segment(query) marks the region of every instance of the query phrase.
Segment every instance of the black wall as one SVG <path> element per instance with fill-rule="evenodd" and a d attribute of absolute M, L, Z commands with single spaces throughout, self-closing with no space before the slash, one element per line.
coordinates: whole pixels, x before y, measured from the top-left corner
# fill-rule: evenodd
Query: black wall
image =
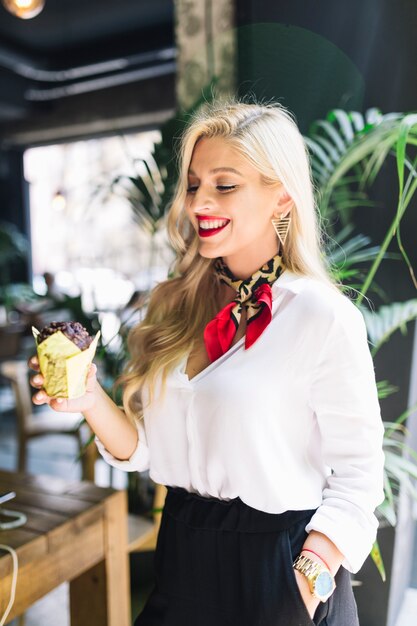
<path fill-rule="evenodd" d="M 301 131 L 306 134 L 313 120 L 324 118 L 333 107 L 363 112 L 372 107 L 379 107 L 384 114 L 393 111 L 411 112 L 417 110 L 417 35 L 417 2 L 412 0 L 280 0 L 238 0 L 238 83 L 241 97 L 252 93 L 257 99 L 277 100 L 295 113 Z M 391 422 L 407 408 L 409 384 L 413 326 L 409 324 L 409 333 L 403 337 L 399 332 L 376 354 L 375 361 L 376 380 L 388 380 L 399 387 L 399 391 L 381 402 L 383 418 Z M 394 217 L 398 199 L 398 184 L 395 162 L 392 158 L 387 160 L 374 185 L 370 195 L 379 205 L 357 209 L 354 218 L 357 232 L 369 235 L 374 245 L 381 244 Z M 386 623 L 392 552 L 393 533 L 384 531 L 379 535 L 389 580 L 382 583 L 369 557 L 361 573 L 367 583 L 355 589 L 361 608 L 361 626 L 382 626 Z M 404 261 L 384 260 L 375 278 L 380 291 L 367 293 L 375 306 L 417 297 L 417 291 Z M 403 220 L 401 229 L 402 243 L 417 275 L 417 203 L 415 197 Z M 398 242 L 394 239 L 388 251 L 399 252 Z"/>
<path fill-rule="evenodd" d="M 0 150 L 0 221 L 5 221 L 14 224 L 28 239 L 28 257 L 26 261 L 19 260 L 10 265 L 9 269 L 12 282 L 28 282 L 31 274 L 30 255 L 30 220 L 28 200 L 28 187 L 23 176 L 23 151 L 20 149 L 11 149 L 9 150 Z"/>
<path fill-rule="evenodd" d="M 348 108 L 359 105 L 363 110 L 375 105 L 384 111 L 405 110 L 417 110 L 417 83 L 416 78 L 417 42 L 416 32 L 417 16 L 417 3 L 413 0 L 284 0 L 275 3 L 269 0 L 238 0 L 239 66 L 239 83 L 241 92 L 252 91 L 260 97 L 277 97 L 296 113 L 303 132 L 311 120 L 326 114 L 328 109 L 337 106 Z"/>

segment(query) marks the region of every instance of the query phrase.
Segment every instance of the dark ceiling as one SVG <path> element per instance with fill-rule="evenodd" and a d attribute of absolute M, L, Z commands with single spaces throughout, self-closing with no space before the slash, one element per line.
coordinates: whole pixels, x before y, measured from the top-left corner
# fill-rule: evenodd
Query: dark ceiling
<path fill-rule="evenodd" d="M 132 116 L 135 102 L 138 110 L 150 110 L 154 98 L 162 108 L 160 95 L 163 88 L 165 95 L 165 104 L 172 105 L 175 68 L 173 0 L 61 0 L 47 0 L 43 12 L 32 20 L 23 20 L 10 15 L 0 3 L 0 138 L 19 143 L 29 142 L 42 142 L 42 129 L 45 128 L 45 140 L 56 134 L 59 139 L 58 128 L 68 126 L 63 136 L 76 135 L 89 122 L 117 117 L 117 108 Z"/>

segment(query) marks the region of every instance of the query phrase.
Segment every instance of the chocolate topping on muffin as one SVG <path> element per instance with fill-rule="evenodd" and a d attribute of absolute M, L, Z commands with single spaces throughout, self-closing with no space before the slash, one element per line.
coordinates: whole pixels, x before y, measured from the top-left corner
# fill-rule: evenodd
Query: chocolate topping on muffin
<path fill-rule="evenodd" d="M 74 321 L 70 321 L 68 322 L 52 322 L 47 326 L 45 326 L 40 332 L 37 341 L 38 345 L 48 338 L 50 336 L 58 331 L 60 331 L 81 350 L 87 349 L 90 345 L 93 339 L 88 333 L 86 329 L 78 322 Z"/>

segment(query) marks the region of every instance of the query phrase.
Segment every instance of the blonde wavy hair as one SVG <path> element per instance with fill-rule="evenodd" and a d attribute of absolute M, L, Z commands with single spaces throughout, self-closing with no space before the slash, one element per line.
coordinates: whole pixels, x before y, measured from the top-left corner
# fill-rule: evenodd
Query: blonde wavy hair
<path fill-rule="evenodd" d="M 202 138 L 220 137 L 227 141 L 259 171 L 265 185 L 282 183 L 294 202 L 291 212 L 291 225 L 282 254 L 286 267 L 297 274 L 311 276 L 339 290 L 323 258 L 322 245 L 324 237 L 314 199 L 311 172 L 307 150 L 302 136 L 291 114 L 280 104 L 249 104 L 231 101 L 206 105 L 195 113 L 182 137 L 179 153 L 179 179 L 167 219 L 168 235 L 177 255 L 172 278 L 159 284 L 151 291 L 145 319 L 131 330 L 128 337 L 129 362 L 115 384 L 123 387 L 123 404 L 127 417 L 132 420 L 141 411 L 141 391 L 146 384 L 151 400 L 157 379 L 161 375 L 163 390 L 168 373 L 191 351 L 195 340 L 202 335 L 204 327 L 218 312 L 220 304 L 219 282 L 212 270 L 215 260 L 199 256 L 199 239 L 185 212 L 188 172 L 195 144 Z"/>

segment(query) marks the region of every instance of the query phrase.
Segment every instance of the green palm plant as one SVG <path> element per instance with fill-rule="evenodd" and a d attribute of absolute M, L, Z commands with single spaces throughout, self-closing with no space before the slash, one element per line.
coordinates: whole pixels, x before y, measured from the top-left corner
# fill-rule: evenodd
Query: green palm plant
<path fill-rule="evenodd" d="M 398 329 L 405 335 L 407 331 L 406 324 L 417 318 L 417 299 L 412 299 L 405 302 L 395 303 L 388 305 L 382 305 L 377 312 L 372 312 L 363 307 L 360 307 L 366 323 L 369 340 L 372 346 L 371 353 L 373 358 L 384 343 L 385 344 Z"/>
<path fill-rule="evenodd" d="M 367 271 L 366 265 L 374 261 L 378 256 L 380 252 L 380 245 L 370 246 L 371 240 L 368 236 L 361 234 L 351 235 L 355 227 L 353 223 L 349 222 L 344 226 L 329 239 L 326 246 L 326 260 L 337 280 L 348 289 L 354 289 L 359 290 L 366 279 Z M 401 259 L 401 254 L 392 252 L 390 253 L 386 252 L 383 258 L 397 260 Z M 373 290 L 379 293 L 383 297 L 385 297 L 374 280 Z"/>
<path fill-rule="evenodd" d="M 28 250 L 28 240 L 17 228 L 14 224 L 4 221 L 0 223 L 0 302 L 4 303 L 7 310 L 12 305 L 13 299 L 10 269 L 13 263 L 27 258 Z M 16 287 L 13 289 L 16 291 Z"/>
<path fill-rule="evenodd" d="M 305 138 L 311 154 L 312 173 L 317 191 L 317 198 L 321 219 L 329 225 L 327 231 L 329 238 L 326 248 L 326 258 L 336 278 L 348 288 L 357 290 L 356 304 L 363 312 L 373 357 L 398 329 L 406 334 L 408 322 L 417 319 L 417 299 L 381 306 L 377 312 L 363 307 L 362 302 L 369 288 L 385 298 L 374 277 L 383 259 L 405 259 L 413 282 L 417 289 L 417 283 L 413 269 L 401 241 L 400 230 L 401 221 L 414 196 L 417 185 L 417 159 L 412 155 L 417 142 L 417 115 L 394 113 L 384 115 L 377 109 L 370 109 L 363 115 L 357 112 L 331 111 L 325 120 L 318 120 L 311 127 L 309 136 Z M 396 510 L 400 488 L 404 488 L 417 501 L 417 490 L 412 482 L 417 476 L 417 453 L 407 445 L 407 431 L 404 424 L 408 416 L 416 410 L 417 405 L 409 408 L 393 421 L 385 421 L 384 448 L 385 457 L 384 478 L 385 501 L 377 508 L 377 514 L 392 525 L 396 525 Z M 389 156 L 395 160 L 398 182 L 398 199 L 395 215 L 380 246 L 369 246 L 370 240 L 363 235 L 351 236 L 353 230 L 352 219 L 355 208 L 375 205 L 367 193 Z M 377 381 L 378 396 L 381 400 L 397 390 L 389 381 Z M 378 543 L 374 543 L 371 555 L 384 581 L 385 571 Z M 395 235 L 400 253 L 388 253 L 387 249 Z M 343 227 L 337 232 L 331 232 L 339 219 Z M 371 265 L 370 269 L 360 267 L 365 262 Z"/>
<path fill-rule="evenodd" d="M 417 408 L 417 404 L 408 408 L 393 421 L 384 421 L 385 430 L 383 444 L 385 457 L 384 472 L 384 485 L 385 499 L 382 504 L 378 506 L 377 513 L 391 525 L 395 527 L 397 520 L 396 513 L 400 488 L 404 489 L 417 502 L 417 491 L 412 481 L 417 478 L 417 453 L 407 443 L 408 430 L 404 427 L 404 422 Z M 373 358 L 380 348 L 399 330 L 405 335 L 407 331 L 407 323 L 417 319 L 417 299 L 412 299 L 405 302 L 383 305 L 376 311 L 371 311 L 364 307 L 359 307 L 364 317 L 371 346 L 371 353 Z M 387 381 L 381 381 L 377 384 L 378 390 L 378 397 L 382 399 L 399 390 Z M 385 581 L 385 573 L 384 566 L 377 542 L 373 546 L 371 555 L 380 572 L 381 576 Z"/>
<path fill-rule="evenodd" d="M 351 221 L 353 209 L 359 206 L 371 206 L 375 203 L 368 199 L 367 189 L 372 185 L 388 156 L 395 158 L 398 180 L 398 199 L 395 215 L 363 284 L 358 299 L 359 305 L 372 283 L 375 275 L 392 239 L 396 236 L 399 249 L 409 269 L 411 277 L 417 289 L 417 283 L 412 266 L 402 244 L 400 232 L 401 221 L 416 191 L 417 185 L 417 158 L 412 153 L 417 143 L 417 114 L 392 113 L 384 115 L 377 109 L 369 109 L 363 117 L 359 112 L 346 112 L 338 109 L 330 111 L 326 120 L 318 120 L 312 125 L 309 135 L 305 139 L 311 154 L 312 171 L 318 192 L 318 202 L 321 218 L 328 221 L 331 229 L 332 219 L 337 212 L 344 226 Z"/>

